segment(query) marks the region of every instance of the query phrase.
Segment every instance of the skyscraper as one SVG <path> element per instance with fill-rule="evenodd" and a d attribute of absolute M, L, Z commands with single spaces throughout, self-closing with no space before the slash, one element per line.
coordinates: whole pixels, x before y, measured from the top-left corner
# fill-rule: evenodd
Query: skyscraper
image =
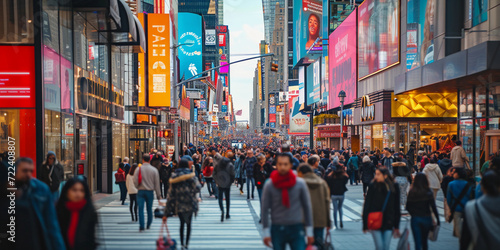
<path fill-rule="evenodd" d="M 285 0 L 262 0 L 263 9 L 263 13 L 265 32 L 265 39 L 268 44 L 271 44 L 273 41 L 273 32 L 275 25 L 275 10 L 276 6 L 279 6 L 284 7 L 285 5 Z M 279 5 L 276 4 L 279 3 Z"/>

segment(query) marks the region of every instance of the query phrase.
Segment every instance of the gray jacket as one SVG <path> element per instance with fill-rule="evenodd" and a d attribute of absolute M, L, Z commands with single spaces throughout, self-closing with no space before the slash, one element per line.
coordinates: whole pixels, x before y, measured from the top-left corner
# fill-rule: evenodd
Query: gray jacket
<path fill-rule="evenodd" d="M 235 177 L 235 169 L 230 159 L 223 157 L 214 168 L 213 177 L 217 185 L 221 188 L 229 188 L 234 181 Z"/>

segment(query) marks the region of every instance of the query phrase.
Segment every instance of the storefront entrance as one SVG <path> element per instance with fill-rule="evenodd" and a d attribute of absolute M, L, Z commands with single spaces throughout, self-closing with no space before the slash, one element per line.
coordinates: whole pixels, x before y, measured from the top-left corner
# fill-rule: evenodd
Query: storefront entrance
<path fill-rule="evenodd" d="M 486 132 L 486 148 L 487 156 L 491 154 L 495 154 L 500 155 L 500 131 L 498 130 L 491 130 Z"/>
<path fill-rule="evenodd" d="M 88 161 L 89 175 L 87 176 L 89 185 L 94 193 L 102 191 L 102 175 L 99 174 L 102 168 L 102 142 L 100 122 L 89 118 L 89 136 Z"/>

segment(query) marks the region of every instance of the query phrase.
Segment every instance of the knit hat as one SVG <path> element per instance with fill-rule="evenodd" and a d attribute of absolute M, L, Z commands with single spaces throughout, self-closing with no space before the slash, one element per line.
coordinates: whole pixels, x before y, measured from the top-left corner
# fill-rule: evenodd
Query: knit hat
<path fill-rule="evenodd" d="M 52 156 L 56 157 L 56 155 L 54 151 L 48 151 L 47 155 L 47 159 L 50 155 L 54 155 Z"/>
<path fill-rule="evenodd" d="M 183 159 L 189 161 L 193 161 L 192 157 L 188 155 L 184 155 L 184 157 L 183 155 L 181 159 Z"/>
<path fill-rule="evenodd" d="M 364 163 L 372 161 L 371 160 L 369 156 L 364 156 L 362 162 Z"/>

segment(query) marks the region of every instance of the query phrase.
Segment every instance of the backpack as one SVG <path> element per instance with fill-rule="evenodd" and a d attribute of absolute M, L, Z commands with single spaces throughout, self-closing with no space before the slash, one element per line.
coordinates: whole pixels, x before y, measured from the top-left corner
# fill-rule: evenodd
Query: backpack
<path fill-rule="evenodd" d="M 213 166 L 208 166 L 204 168 L 203 171 L 203 176 L 206 177 L 211 177 L 213 173 Z"/>
<path fill-rule="evenodd" d="M 125 174 L 122 172 L 116 172 L 115 175 L 115 183 L 125 182 Z"/>

